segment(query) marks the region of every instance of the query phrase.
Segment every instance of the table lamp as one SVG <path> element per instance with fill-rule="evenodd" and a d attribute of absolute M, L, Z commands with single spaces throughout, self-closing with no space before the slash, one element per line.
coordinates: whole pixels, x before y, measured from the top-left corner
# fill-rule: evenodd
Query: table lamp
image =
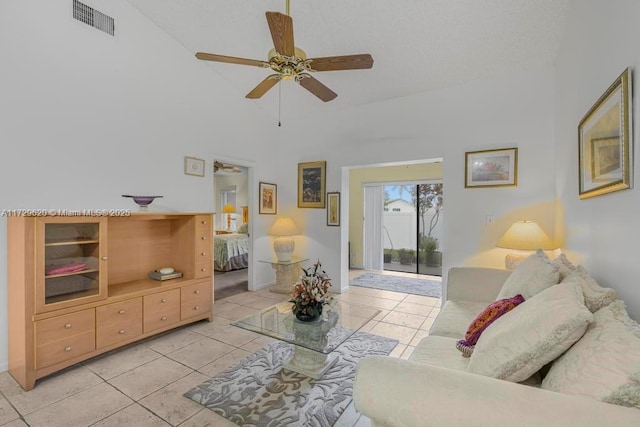
<path fill-rule="evenodd" d="M 279 217 L 274 223 L 269 230 L 268 234 L 270 235 L 277 236 L 273 244 L 274 251 L 279 262 L 289 262 L 293 253 L 295 248 L 295 244 L 294 240 L 291 236 L 300 234 L 297 227 L 291 218 L 285 217 Z"/>
<path fill-rule="evenodd" d="M 547 250 L 557 249 L 557 246 L 537 223 L 532 221 L 518 221 L 513 224 L 508 229 L 495 245 L 497 247 L 522 251 L 534 251 L 538 249 Z M 530 253 L 508 253 L 505 258 L 505 268 L 512 271 L 523 259 L 530 255 Z"/>
<path fill-rule="evenodd" d="M 230 204 L 228 204 L 224 206 L 223 211 L 224 214 L 227 214 L 227 230 L 231 230 L 231 214 L 234 214 L 236 211 L 234 206 Z"/>

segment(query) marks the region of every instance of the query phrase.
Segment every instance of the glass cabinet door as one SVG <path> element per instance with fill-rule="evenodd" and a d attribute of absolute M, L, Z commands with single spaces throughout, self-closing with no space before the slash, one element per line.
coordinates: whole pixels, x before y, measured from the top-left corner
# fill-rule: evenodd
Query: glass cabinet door
<path fill-rule="evenodd" d="M 106 223 L 104 219 L 59 218 L 40 220 L 36 233 L 37 245 L 40 249 L 36 267 L 37 274 L 36 299 L 37 312 L 41 312 L 105 298 L 106 276 Z"/>

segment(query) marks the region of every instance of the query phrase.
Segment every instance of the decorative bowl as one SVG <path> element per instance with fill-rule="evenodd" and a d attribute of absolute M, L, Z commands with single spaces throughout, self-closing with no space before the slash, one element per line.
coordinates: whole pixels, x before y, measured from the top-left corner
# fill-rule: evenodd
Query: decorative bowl
<path fill-rule="evenodd" d="M 134 202 L 141 207 L 145 207 L 152 203 L 156 198 L 161 198 L 164 196 L 142 196 L 126 195 L 122 195 L 122 197 L 133 198 Z"/>

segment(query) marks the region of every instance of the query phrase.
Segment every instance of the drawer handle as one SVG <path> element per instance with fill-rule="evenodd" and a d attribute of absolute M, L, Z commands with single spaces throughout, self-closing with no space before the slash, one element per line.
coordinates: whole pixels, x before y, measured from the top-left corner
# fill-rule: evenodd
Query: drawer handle
<path fill-rule="evenodd" d="M 162 318 L 161 316 L 161 321 L 166 321 L 167 319 L 166 315 L 165 317 L 164 315 Z"/>
<path fill-rule="evenodd" d="M 72 346 L 66 346 L 65 348 L 65 352 L 70 352 L 72 348 L 70 347 Z"/>
<path fill-rule="evenodd" d="M 208 270 L 206 268 L 202 268 L 201 270 L 202 272 L 206 272 Z"/>
<path fill-rule="evenodd" d="M 124 335 L 125 334 L 125 330 L 123 329 L 122 328 L 119 332 L 120 335 Z"/>
<path fill-rule="evenodd" d="M 194 290 L 193 292 L 194 294 L 198 294 L 201 292 L 198 290 Z"/>
<path fill-rule="evenodd" d="M 201 237 L 201 240 L 207 240 L 207 238 L 208 237 L 205 236 Z"/>
<path fill-rule="evenodd" d="M 202 220 L 201 223 L 202 224 L 204 225 L 208 223 L 204 220 Z"/>
<path fill-rule="evenodd" d="M 198 311 L 196 310 L 199 310 L 199 306 L 195 306 L 194 309 L 194 310 Z"/>
<path fill-rule="evenodd" d="M 65 329 L 71 329 L 72 325 L 71 323 L 68 323 L 64 325 Z"/>
<path fill-rule="evenodd" d="M 124 309 L 120 309 L 118 313 L 119 314 L 125 314 L 125 310 Z"/>
<path fill-rule="evenodd" d="M 201 255 L 202 256 L 206 256 L 206 252 L 202 252 Z"/>
<path fill-rule="evenodd" d="M 164 297 L 161 301 L 162 303 L 166 303 L 167 301 L 166 297 L 165 299 Z"/>
<path fill-rule="evenodd" d="M 103 261 L 107 261 L 108 259 L 108 257 L 107 256 L 103 256 L 102 259 Z"/>

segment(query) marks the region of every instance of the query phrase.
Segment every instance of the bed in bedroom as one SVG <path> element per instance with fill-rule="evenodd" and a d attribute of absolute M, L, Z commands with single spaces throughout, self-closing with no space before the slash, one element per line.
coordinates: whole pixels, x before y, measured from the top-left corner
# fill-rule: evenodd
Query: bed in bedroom
<path fill-rule="evenodd" d="M 228 271 L 246 268 L 248 267 L 248 234 L 222 234 L 214 236 L 214 269 L 217 271 Z"/>

